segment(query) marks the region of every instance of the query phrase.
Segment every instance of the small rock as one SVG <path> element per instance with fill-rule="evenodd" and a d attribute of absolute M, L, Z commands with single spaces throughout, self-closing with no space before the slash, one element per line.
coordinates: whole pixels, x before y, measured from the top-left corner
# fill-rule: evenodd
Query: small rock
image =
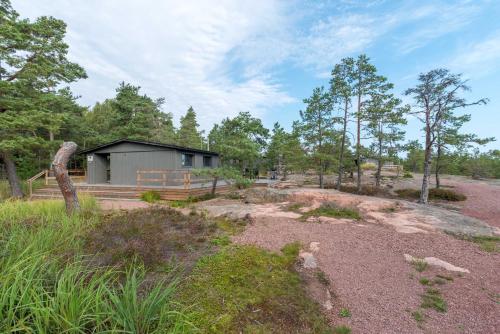
<path fill-rule="evenodd" d="M 319 244 L 321 243 L 317 242 L 311 242 L 309 246 L 310 251 L 313 252 L 318 252 L 319 250 Z"/>
<path fill-rule="evenodd" d="M 308 252 L 302 252 L 298 255 L 303 259 L 303 267 L 307 269 L 313 269 L 317 268 L 317 262 L 315 258 L 312 253 Z"/>
<path fill-rule="evenodd" d="M 323 305 L 325 309 L 329 311 L 333 309 L 333 304 L 332 306 L 331 300 L 327 300 Z"/>
<path fill-rule="evenodd" d="M 404 257 L 407 262 L 419 261 L 423 261 L 430 265 L 441 267 L 449 271 L 453 271 L 466 273 L 470 273 L 470 271 L 464 268 L 458 267 L 438 258 L 432 257 L 426 257 L 422 259 L 414 257 L 408 254 L 404 254 Z"/>

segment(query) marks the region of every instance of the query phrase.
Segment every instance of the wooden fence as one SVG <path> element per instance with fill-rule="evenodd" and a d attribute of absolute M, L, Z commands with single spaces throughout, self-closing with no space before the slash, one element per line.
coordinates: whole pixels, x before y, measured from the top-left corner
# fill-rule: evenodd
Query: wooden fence
<path fill-rule="evenodd" d="M 206 183 L 210 183 L 214 180 L 211 178 L 199 176 L 193 176 L 190 170 L 178 169 L 168 169 L 164 170 L 138 170 L 136 180 L 137 187 L 144 187 L 154 185 L 158 185 L 164 187 L 170 186 L 181 185 L 186 189 L 190 189 L 193 183 L 201 184 Z"/>

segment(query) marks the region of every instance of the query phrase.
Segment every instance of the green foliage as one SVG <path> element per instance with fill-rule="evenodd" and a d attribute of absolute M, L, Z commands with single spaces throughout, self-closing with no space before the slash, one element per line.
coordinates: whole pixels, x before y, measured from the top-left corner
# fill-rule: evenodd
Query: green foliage
<path fill-rule="evenodd" d="M 214 125 L 209 135 L 210 149 L 220 153 L 222 162 L 224 166 L 231 166 L 243 171 L 252 168 L 256 166 L 267 144 L 266 141 L 269 135 L 269 131 L 264 127 L 260 119 L 252 117 L 249 112 L 240 112 L 237 117 L 223 119 L 221 123 Z"/>
<path fill-rule="evenodd" d="M 351 333 L 351 329 L 347 326 L 343 325 L 339 326 L 336 326 L 333 331 L 333 333 L 338 334 L 349 334 Z"/>
<path fill-rule="evenodd" d="M 177 144 L 181 146 L 196 148 L 202 148 L 203 144 L 202 137 L 198 130 L 199 123 L 198 125 L 196 118 L 196 114 L 193 108 L 190 106 L 186 113 L 180 120 L 181 125 L 177 134 Z"/>
<path fill-rule="evenodd" d="M 495 235 L 491 236 L 481 235 L 473 236 L 448 232 L 447 233 L 459 239 L 468 241 L 476 243 L 480 246 L 483 251 L 490 252 L 500 252 L 500 236 Z"/>
<path fill-rule="evenodd" d="M 342 308 L 339 312 L 339 316 L 342 317 L 351 317 L 351 313 L 350 313 L 349 309 L 345 308 Z"/>
<path fill-rule="evenodd" d="M 460 193 L 458 193 L 452 190 L 439 188 L 430 188 L 429 191 L 429 199 L 434 200 L 457 201 L 462 201 L 466 200 L 466 196 Z M 399 189 L 395 191 L 398 195 L 398 196 L 403 198 L 418 199 L 421 191 L 417 189 L 406 188 L 404 189 Z"/>
<path fill-rule="evenodd" d="M 150 191 L 143 192 L 140 196 L 141 200 L 149 203 L 153 203 L 159 201 L 161 198 L 161 194 L 156 191 L 152 190 L 148 190 Z"/>
<path fill-rule="evenodd" d="M 376 170 L 377 167 L 376 164 L 372 163 L 362 163 L 361 165 L 361 169 L 364 170 Z"/>
<path fill-rule="evenodd" d="M 408 171 L 404 171 L 403 178 L 413 178 L 413 174 Z"/>
<path fill-rule="evenodd" d="M 416 271 L 421 272 L 425 271 L 427 269 L 428 265 L 428 264 L 426 261 L 418 259 L 414 259 L 416 260 L 412 260 L 411 264 L 412 264 Z"/>
<path fill-rule="evenodd" d="M 180 293 L 181 299 L 188 305 L 194 305 L 192 321 L 203 333 L 231 333 L 235 332 L 262 333 L 328 333 L 329 329 L 321 314 L 319 306 L 310 300 L 301 285 L 299 276 L 291 270 L 295 261 L 298 250 L 295 245 L 286 250 L 284 255 L 269 253 L 252 246 L 230 246 L 211 256 L 203 258 L 196 267 Z"/>
<path fill-rule="evenodd" d="M 443 299 L 439 290 L 431 288 L 428 288 L 425 293 L 425 294 L 422 295 L 422 300 L 421 307 L 424 308 L 432 308 L 439 312 L 444 313 L 447 311 L 447 304 L 445 300 Z"/>
<path fill-rule="evenodd" d="M 339 206 L 332 202 L 323 202 L 319 208 L 306 212 L 303 216 L 304 218 L 311 217 L 317 217 L 321 216 L 339 218 L 343 218 L 354 219 L 358 220 L 362 218 L 359 212 L 356 208 L 344 208 Z"/>
<path fill-rule="evenodd" d="M 169 328 L 173 332 L 188 332 L 193 329 L 183 318 L 182 312 L 176 311 L 172 299 L 176 283 L 161 281 L 153 284 L 145 282 L 143 267 L 137 266 L 124 272 L 111 268 L 96 268 L 83 256 L 81 235 L 95 227 L 99 223 L 98 208 L 95 201 L 90 198 L 82 198 L 82 214 L 68 216 L 61 201 L 22 202 L 18 201 L 0 204 L 0 233 L 2 237 L 0 244 L 0 308 L 0 333 L 17 332 L 21 327 L 25 332 L 40 333 L 128 331 L 156 333 Z"/>
<path fill-rule="evenodd" d="M 274 125 L 271 141 L 268 147 L 266 157 L 268 160 L 269 168 L 275 169 L 284 176 L 294 171 L 297 172 L 304 170 L 306 163 L 306 158 L 305 153 L 301 145 L 297 129 L 295 129 L 290 133 L 286 132 L 277 122 Z"/>
<path fill-rule="evenodd" d="M 415 311 L 411 313 L 416 322 L 420 325 L 425 321 L 425 317 L 423 313 L 419 311 Z"/>
<path fill-rule="evenodd" d="M 419 280 L 420 284 L 425 285 L 430 285 L 432 284 L 430 280 L 427 278 L 423 277 Z"/>

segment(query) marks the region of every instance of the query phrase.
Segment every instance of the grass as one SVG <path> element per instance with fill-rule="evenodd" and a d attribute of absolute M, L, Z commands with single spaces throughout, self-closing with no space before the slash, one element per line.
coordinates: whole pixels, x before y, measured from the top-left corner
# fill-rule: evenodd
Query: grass
<path fill-rule="evenodd" d="M 426 261 L 417 259 L 415 259 L 411 262 L 416 271 L 421 272 L 425 271 L 427 269 L 428 265 L 428 264 Z"/>
<path fill-rule="evenodd" d="M 141 200 L 150 203 L 154 203 L 160 200 L 161 200 L 161 195 L 157 191 L 150 190 L 148 191 L 142 192 L 140 196 Z"/>
<path fill-rule="evenodd" d="M 424 277 L 419 280 L 420 284 L 425 285 L 430 285 L 433 283 L 427 278 Z"/>
<path fill-rule="evenodd" d="M 247 222 L 224 219 L 211 220 L 198 214 L 185 216 L 169 208 L 153 208 L 103 215 L 92 198 L 82 198 L 82 213 L 67 217 L 63 201 L 42 201 L 34 202 L 12 201 L 0 204 L 0 333 L 24 332 L 29 333 L 211 333 L 332 333 L 318 305 L 308 297 L 300 277 L 294 270 L 300 243 L 286 245 L 278 255 L 253 246 L 236 246 L 229 243 L 229 235 L 240 231 Z M 188 270 L 178 270 L 179 266 L 193 266 Z"/>
<path fill-rule="evenodd" d="M 334 202 L 323 202 L 319 208 L 312 210 L 303 214 L 303 219 L 307 219 L 309 217 L 317 217 L 321 216 L 339 218 L 343 218 L 354 219 L 358 220 L 362 218 L 359 212 L 356 208 L 346 208 L 337 206 Z"/>
<path fill-rule="evenodd" d="M 463 201 L 468 198 L 462 194 L 449 189 L 435 188 L 429 188 L 429 199 L 432 200 L 458 201 Z M 419 199 L 420 197 L 421 190 L 417 189 L 406 188 L 402 189 L 395 190 L 399 197 L 403 198 L 412 199 Z"/>
<path fill-rule="evenodd" d="M 94 259 L 84 256 L 82 235 L 93 229 L 99 222 L 99 211 L 94 200 L 90 198 L 81 198 L 82 214 L 67 216 L 62 201 L 48 201 L 30 202 L 14 201 L 0 204 L 0 283 L 0 332 L 54 333 L 117 332 L 155 333 L 167 329 L 174 333 L 189 332 L 193 328 L 184 318 L 182 311 L 175 311 L 173 295 L 176 288 L 175 281 L 158 280 L 146 283 L 146 273 L 144 267 L 137 265 L 124 271 L 107 267 L 95 267 Z"/>
<path fill-rule="evenodd" d="M 271 253 L 252 246 L 228 246 L 215 255 L 202 258 L 180 292 L 180 299 L 188 305 L 192 305 L 193 316 L 190 320 L 204 333 L 329 333 L 330 329 L 321 314 L 319 306 L 308 298 L 297 273 L 293 269 L 300 245 L 292 244 L 284 248 L 281 254 Z"/>
<path fill-rule="evenodd" d="M 483 251 L 492 253 L 496 252 L 500 252 L 500 236 L 473 236 L 462 234 L 450 232 L 445 232 L 448 234 L 458 239 L 473 242 L 479 245 L 479 246 Z"/>
<path fill-rule="evenodd" d="M 216 197 L 216 195 L 212 195 L 213 194 L 209 193 L 200 196 L 194 197 L 189 196 L 186 200 L 174 200 L 169 202 L 169 205 L 174 208 L 185 208 L 193 204 L 198 202 L 212 199 Z"/>
<path fill-rule="evenodd" d="M 298 213 L 302 213 L 300 211 L 301 208 L 305 206 L 305 204 L 303 203 L 292 203 L 285 207 L 286 212 L 287 211 L 290 211 Z"/>
<path fill-rule="evenodd" d="M 412 316 L 415 320 L 420 327 L 424 322 L 425 320 L 425 315 L 421 312 L 417 310 L 411 313 Z"/>
<path fill-rule="evenodd" d="M 346 308 L 342 308 L 339 312 L 339 316 L 342 317 L 351 317 L 351 312 Z"/>
<path fill-rule="evenodd" d="M 330 285 L 330 281 L 326 274 L 323 271 L 319 270 L 316 273 L 316 277 L 319 282 L 323 285 L 325 286 L 329 286 Z"/>
<path fill-rule="evenodd" d="M 351 329 L 348 326 L 343 325 L 335 327 L 333 332 L 336 334 L 349 334 L 351 333 Z"/>
<path fill-rule="evenodd" d="M 428 288 L 425 293 L 425 294 L 422 295 L 422 300 L 421 307 L 424 308 L 430 308 L 434 309 L 439 312 L 443 313 L 447 311 L 447 304 L 445 300 L 441 297 L 441 294 L 439 290 L 431 288 Z"/>

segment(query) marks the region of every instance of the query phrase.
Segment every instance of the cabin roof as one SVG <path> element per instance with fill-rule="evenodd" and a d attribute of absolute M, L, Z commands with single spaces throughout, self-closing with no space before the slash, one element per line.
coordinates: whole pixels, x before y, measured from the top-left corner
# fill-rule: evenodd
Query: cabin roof
<path fill-rule="evenodd" d="M 191 152 L 217 156 L 220 155 L 216 152 L 186 147 L 170 144 L 155 142 L 138 140 L 124 139 L 120 139 L 104 144 L 91 148 L 79 151 L 78 154 L 85 154 L 94 152 L 101 149 L 116 145 L 123 143 L 129 143 L 138 144 L 156 147 L 167 148 L 185 152 Z"/>

